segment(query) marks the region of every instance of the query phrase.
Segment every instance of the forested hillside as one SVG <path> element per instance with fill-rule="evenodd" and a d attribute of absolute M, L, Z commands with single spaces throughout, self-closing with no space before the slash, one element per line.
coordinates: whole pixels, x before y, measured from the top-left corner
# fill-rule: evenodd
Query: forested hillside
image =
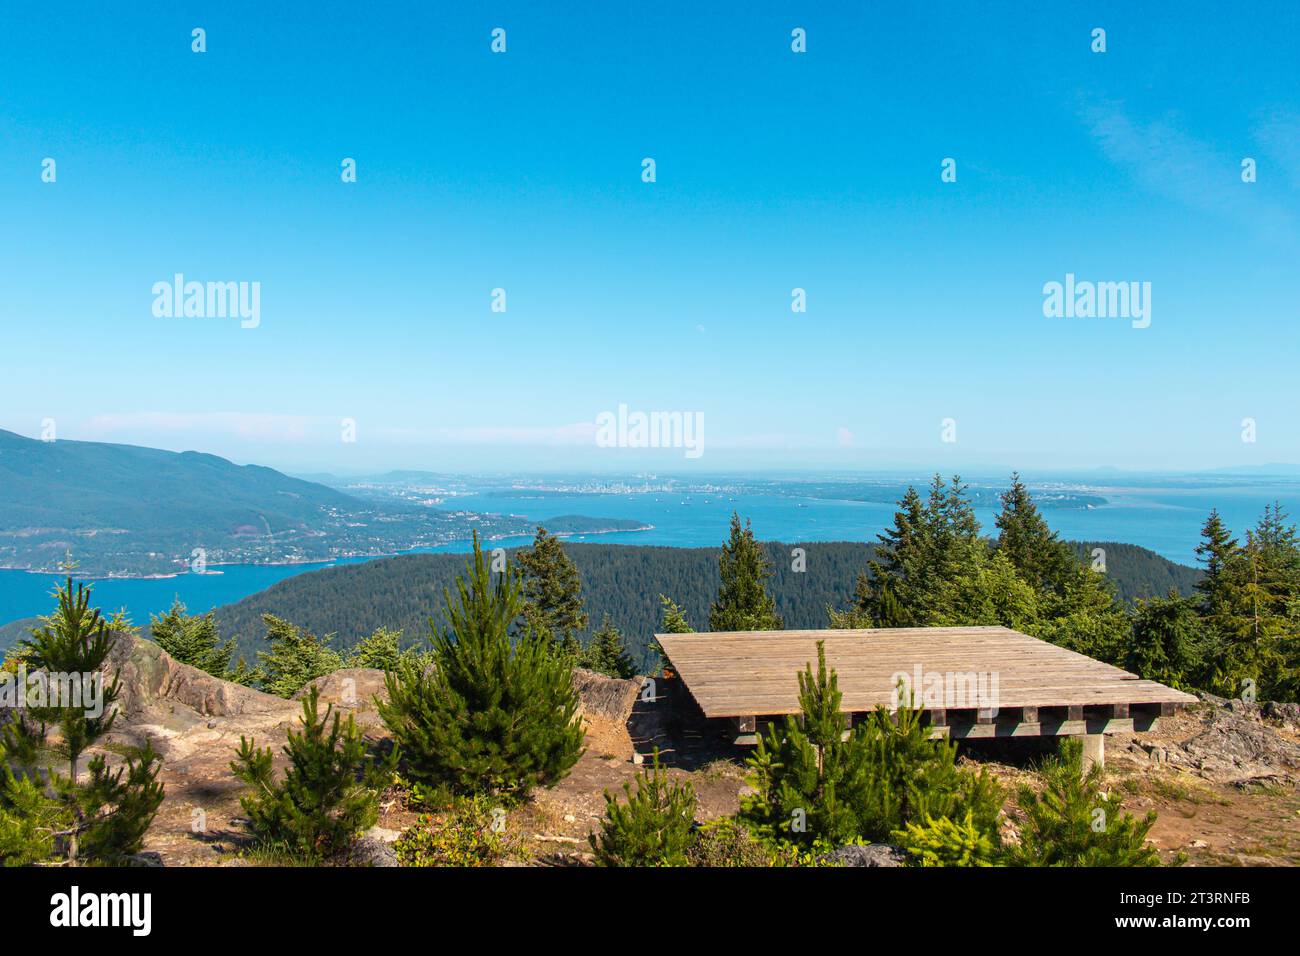
<path fill-rule="evenodd" d="M 429 615 L 441 617 L 442 593 L 464 569 L 465 556 L 452 554 L 419 554 L 337 567 L 297 576 L 217 611 L 222 635 L 238 635 L 241 653 L 265 649 L 262 613 L 272 613 L 320 635 L 336 633 L 335 647 L 348 648 L 381 627 L 400 628 L 408 638 L 427 635 Z M 624 633 L 637 660 L 647 660 L 645 647 L 661 620 L 660 593 L 673 597 L 695 628 L 706 628 L 709 606 L 718 593 L 718 548 L 684 548 L 572 543 L 564 546 L 580 571 L 584 603 L 594 630 L 606 615 Z M 828 607 L 844 607 L 852 601 L 857 577 L 875 553 L 875 545 L 858 542 L 788 544 L 769 542 L 762 545 L 774 570 L 768 586 L 787 629 L 828 627 Z M 1081 555 L 1099 546 L 1106 549 L 1107 576 L 1124 599 L 1165 594 L 1171 586 L 1188 595 L 1199 575 L 1198 570 L 1173 563 L 1141 547 L 1112 543 L 1075 544 Z M 794 571 L 793 548 L 805 549 L 806 571 Z"/>

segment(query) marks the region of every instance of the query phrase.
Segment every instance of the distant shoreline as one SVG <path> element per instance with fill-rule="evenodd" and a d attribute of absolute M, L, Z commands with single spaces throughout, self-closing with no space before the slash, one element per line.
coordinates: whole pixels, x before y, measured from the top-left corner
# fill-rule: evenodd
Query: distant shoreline
<path fill-rule="evenodd" d="M 323 567 L 336 565 L 340 562 L 376 560 L 415 554 L 438 553 L 429 547 L 344 555 L 331 558 L 312 558 L 265 561 L 232 561 L 211 563 L 211 568 L 234 567 L 291 567 L 302 565 L 319 564 Z M 197 577 L 220 575 L 226 573 L 217 569 L 203 572 L 183 571 L 143 574 L 95 574 L 83 576 L 61 569 L 37 569 L 0 566 L 0 571 L 15 571 L 35 575 L 70 576 L 85 581 L 137 581 L 173 579 L 192 575 Z M 645 524 L 635 528 L 604 529 L 588 531 L 563 531 L 554 533 L 556 538 L 623 533 L 635 533 L 655 530 L 655 524 Z M 522 533 L 484 536 L 483 541 L 496 541 L 517 537 L 528 537 Z M 472 543 L 470 538 L 451 541 L 442 546 Z"/>

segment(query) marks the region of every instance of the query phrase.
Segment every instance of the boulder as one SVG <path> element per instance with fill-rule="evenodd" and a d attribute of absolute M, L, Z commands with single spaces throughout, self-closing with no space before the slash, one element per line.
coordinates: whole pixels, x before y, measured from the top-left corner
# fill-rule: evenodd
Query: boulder
<path fill-rule="evenodd" d="M 292 713 L 297 708 L 280 698 L 215 677 L 194 667 L 175 661 L 156 643 L 122 632 L 114 633 L 109 658 L 109 669 L 116 668 L 119 684 L 118 709 L 122 717 L 129 719 L 162 705 L 180 705 L 204 717 L 222 717 Z"/>
<path fill-rule="evenodd" d="M 604 719 L 621 725 L 626 724 L 643 683 L 643 678 L 620 679 L 611 677 L 586 669 L 574 668 L 572 682 L 579 695 L 581 711 L 584 716 Z"/>
<path fill-rule="evenodd" d="M 874 843 L 869 845 L 847 845 L 823 856 L 821 861 L 848 867 L 899 867 L 904 865 L 906 858 L 906 851 L 896 846 L 885 844 Z"/>

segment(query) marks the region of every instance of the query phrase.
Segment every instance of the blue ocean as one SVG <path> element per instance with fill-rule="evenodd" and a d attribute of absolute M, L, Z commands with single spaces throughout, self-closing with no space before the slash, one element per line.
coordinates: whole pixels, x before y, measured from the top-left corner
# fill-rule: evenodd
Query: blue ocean
<path fill-rule="evenodd" d="M 652 526 L 649 530 L 574 536 L 568 540 L 686 547 L 717 546 L 725 538 L 732 510 L 751 521 L 760 540 L 803 541 L 871 540 L 893 520 L 894 503 L 802 496 L 788 493 L 672 493 L 661 491 L 607 493 L 559 493 L 507 488 L 457 496 L 446 503 L 448 509 L 520 515 L 539 522 L 564 514 L 631 519 Z M 1093 507 L 1042 507 L 1049 524 L 1065 539 L 1118 541 L 1144 546 L 1172 560 L 1194 566 L 1200 526 L 1214 507 L 1239 537 L 1256 522 L 1265 505 L 1277 500 L 1293 515 L 1300 514 L 1300 479 L 1212 477 L 1125 479 L 1121 482 L 1060 482 L 1064 486 L 1105 500 Z M 213 568 L 222 573 L 154 579 L 105 579 L 94 583 L 96 603 L 107 610 L 125 609 L 136 623 L 144 623 L 178 597 L 194 612 L 236 601 L 288 577 L 330 564 L 275 565 L 236 565 Z M 0 623 L 49 611 L 55 576 L 0 569 Z M 977 507 L 976 512 L 987 534 L 993 531 L 994 507 Z M 456 542 L 435 550 L 458 552 L 469 550 L 469 542 Z M 506 546 L 527 544 L 527 538 L 497 542 Z"/>

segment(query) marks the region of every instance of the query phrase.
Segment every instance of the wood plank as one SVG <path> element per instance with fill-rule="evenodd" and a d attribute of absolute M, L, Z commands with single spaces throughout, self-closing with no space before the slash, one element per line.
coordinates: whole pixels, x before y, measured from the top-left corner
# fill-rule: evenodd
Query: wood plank
<path fill-rule="evenodd" d="M 863 630 L 708 633 L 656 635 L 678 676 L 707 717 L 775 716 L 799 712 L 797 674 L 816 659 L 816 643 L 823 640 L 828 664 L 836 670 L 845 711 L 863 713 L 881 706 L 893 709 L 898 675 L 905 675 L 918 699 L 932 711 L 970 709 L 1017 711 L 1022 723 L 1080 721 L 1085 707 L 1102 708 L 1115 720 L 1140 711 L 1160 715 L 1196 701 L 1193 697 L 1123 670 L 1003 627 L 967 627 Z M 962 695 L 992 699 L 958 700 Z"/>

